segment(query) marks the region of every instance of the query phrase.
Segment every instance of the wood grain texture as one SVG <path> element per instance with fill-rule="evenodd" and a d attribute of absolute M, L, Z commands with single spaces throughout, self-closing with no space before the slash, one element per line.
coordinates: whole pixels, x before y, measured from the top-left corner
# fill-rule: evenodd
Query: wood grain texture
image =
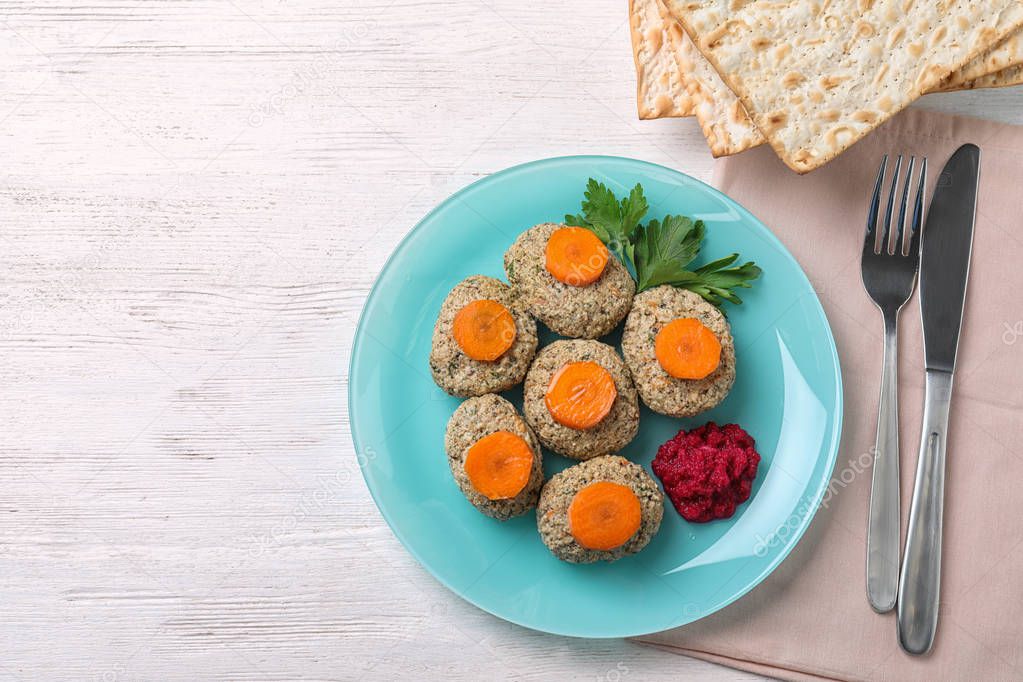
<path fill-rule="evenodd" d="M 749 679 L 746 675 L 619 641 L 584 641 L 541 635 L 497 620 L 452 596 L 406 554 L 376 511 L 361 478 L 346 419 L 348 349 L 361 305 L 387 255 L 416 220 L 452 191 L 499 168 L 540 157 L 578 153 L 622 154 L 667 164 L 707 180 L 712 161 L 693 121 L 635 121 L 634 86 L 625 3 L 555 4 L 491 0 L 276 2 L 112 0 L 102 5 L 5 1 L 0 29 L 0 134 L 5 179 L 0 188 L 0 378 L 0 463 L 5 481 L 0 528 L 0 678 L 91 680 L 421 679 L 444 675 L 449 679 Z M 1021 122 L 1021 96 L 1013 90 L 932 98 L 929 103 Z"/>

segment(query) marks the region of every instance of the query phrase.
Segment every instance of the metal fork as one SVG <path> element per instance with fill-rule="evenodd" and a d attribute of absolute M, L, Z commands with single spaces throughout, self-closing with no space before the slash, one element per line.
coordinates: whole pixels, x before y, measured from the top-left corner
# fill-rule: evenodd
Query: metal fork
<path fill-rule="evenodd" d="M 881 312 L 884 324 L 884 349 L 868 523 L 866 569 L 868 600 L 875 611 L 882 613 L 894 608 L 898 591 L 900 551 L 899 427 L 898 422 L 897 374 L 898 356 L 897 330 L 899 312 L 913 294 L 919 266 L 919 248 L 928 160 L 923 157 L 909 234 L 903 234 L 915 161 L 915 157 L 910 157 L 900 200 L 895 229 L 891 229 L 896 194 L 903 162 L 902 154 L 896 161 L 880 237 L 877 222 L 888 159 L 886 154 L 878 172 L 871 200 L 861 260 L 862 280 L 866 291 Z"/>

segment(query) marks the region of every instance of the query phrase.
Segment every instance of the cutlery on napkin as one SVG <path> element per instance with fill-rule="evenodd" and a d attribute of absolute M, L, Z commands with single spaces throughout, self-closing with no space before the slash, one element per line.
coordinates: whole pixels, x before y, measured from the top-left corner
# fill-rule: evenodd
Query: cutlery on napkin
<path fill-rule="evenodd" d="M 1023 242 L 1018 184 L 1023 176 L 1023 128 L 909 108 L 823 169 L 803 177 L 788 173 L 769 149 L 759 149 L 717 162 L 713 184 L 752 211 L 786 244 L 803 266 L 822 300 L 838 345 L 845 385 L 845 413 L 842 446 L 829 489 L 810 529 L 786 561 L 758 587 L 729 607 L 687 626 L 639 640 L 693 656 L 785 679 L 882 679 L 901 680 L 968 679 L 1019 679 L 1023 665 L 1023 622 L 1004 615 L 1006 605 L 1023 602 L 1023 516 L 1018 511 L 1019 484 L 1023 479 L 1023 336 L 1023 268 L 1019 265 Z M 862 244 L 863 201 L 876 177 L 877 161 L 890 149 L 942 161 L 968 141 L 984 148 L 984 173 L 981 177 L 969 288 L 964 315 L 949 430 L 945 504 L 939 629 L 929 656 L 907 656 L 894 636 L 895 614 L 879 616 L 864 604 L 863 562 L 877 383 L 881 360 L 875 308 L 861 292 L 858 245 Z M 902 324 L 901 382 L 902 452 L 914 453 L 924 394 L 919 296 L 909 303 Z M 903 476 L 901 495 L 910 500 L 912 477 Z M 905 460 L 908 470 L 916 468 L 910 453 Z M 932 173 L 930 196 L 940 174 Z"/>

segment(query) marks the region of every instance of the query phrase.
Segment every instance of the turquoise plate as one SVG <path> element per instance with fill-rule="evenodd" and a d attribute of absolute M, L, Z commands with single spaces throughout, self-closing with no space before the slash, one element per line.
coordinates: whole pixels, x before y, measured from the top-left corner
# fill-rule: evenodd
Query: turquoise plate
<path fill-rule="evenodd" d="M 821 305 L 803 271 L 781 243 L 753 215 L 719 192 L 679 172 L 645 162 L 616 157 L 584 156 L 549 159 L 517 166 L 478 181 L 444 201 L 411 231 L 388 261 L 369 296 L 356 333 L 350 367 L 349 410 L 354 443 L 365 480 L 383 516 L 401 542 L 441 582 L 469 602 L 504 619 L 537 630 L 580 637 L 623 637 L 655 632 L 692 622 L 740 598 L 774 570 L 804 533 L 827 488 L 836 457 L 842 418 L 841 376 L 835 344 Z M 503 279 L 502 255 L 519 233 L 538 222 L 561 222 L 566 212 L 576 212 L 589 177 L 605 182 L 620 195 L 641 182 L 651 206 L 648 218 L 676 212 L 705 220 L 709 229 L 701 260 L 738 252 L 762 266 L 765 275 L 743 294 L 743 306 L 726 305 L 736 343 L 738 372 L 735 386 L 722 405 L 694 419 L 677 420 L 642 410 L 639 435 L 621 454 L 648 467 L 659 445 L 678 431 L 710 421 L 739 423 L 751 433 L 763 458 L 751 497 L 731 519 L 702 524 L 684 522 L 667 501 L 662 529 L 641 553 L 610 564 L 574 565 L 556 560 L 538 538 L 534 513 L 502 523 L 478 513 L 462 496 L 450 473 L 442 445 L 446 422 L 459 403 L 433 384 L 428 365 L 432 328 L 445 295 L 462 279 L 477 272 Z M 545 452 L 545 467 L 548 477 L 573 462 Z M 522 393 L 513 390 L 508 397 L 520 407 Z"/>

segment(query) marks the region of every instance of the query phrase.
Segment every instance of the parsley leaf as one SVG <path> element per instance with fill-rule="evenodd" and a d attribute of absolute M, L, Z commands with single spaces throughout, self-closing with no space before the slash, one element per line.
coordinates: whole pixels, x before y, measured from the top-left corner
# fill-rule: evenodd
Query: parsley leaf
<path fill-rule="evenodd" d="M 672 284 L 674 280 L 684 277 L 685 267 L 696 257 L 705 234 L 705 227 L 703 221 L 693 221 L 687 217 L 667 215 L 662 221 L 651 220 L 645 227 L 641 227 L 636 239 L 635 258 L 639 292 L 664 284 Z"/>
<path fill-rule="evenodd" d="M 742 300 L 732 289 L 739 288 L 750 288 L 752 280 L 757 279 L 762 273 L 762 269 L 753 262 L 748 262 L 736 267 L 728 267 L 738 259 L 739 255 L 734 253 L 729 256 L 712 262 L 700 267 L 693 271 L 682 270 L 677 278 L 665 283 L 693 291 L 714 305 L 719 306 L 726 300 L 734 304 L 741 304 Z"/>
<path fill-rule="evenodd" d="M 637 184 L 625 199 L 619 200 L 611 189 L 591 178 L 588 183 L 580 215 L 566 215 L 565 224 L 589 228 L 626 266 L 637 282 L 637 291 L 643 291 L 660 285 L 670 285 L 693 291 L 717 307 L 725 301 L 740 305 L 743 300 L 733 291 L 738 288 L 751 288 L 751 283 L 763 273 L 753 261 L 734 266 L 739 257 L 736 253 L 693 269 L 688 268 L 698 255 L 706 233 L 705 223 L 677 215 L 667 215 L 661 220 L 651 219 L 645 226 L 640 223 L 649 207 L 641 185 Z"/>
<path fill-rule="evenodd" d="M 584 200 L 581 205 L 582 215 L 566 215 L 565 220 L 566 225 L 584 227 L 589 229 L 624 263 L 631 274 L 635 274 L 636 266 L 634 259 L 634 241 L 639 223 L 649 208 L 641 186 L 637 184 L 626 198 L 619 201 L 612 190 L 605 185 L 592 178 L 588 182 Z"/>

